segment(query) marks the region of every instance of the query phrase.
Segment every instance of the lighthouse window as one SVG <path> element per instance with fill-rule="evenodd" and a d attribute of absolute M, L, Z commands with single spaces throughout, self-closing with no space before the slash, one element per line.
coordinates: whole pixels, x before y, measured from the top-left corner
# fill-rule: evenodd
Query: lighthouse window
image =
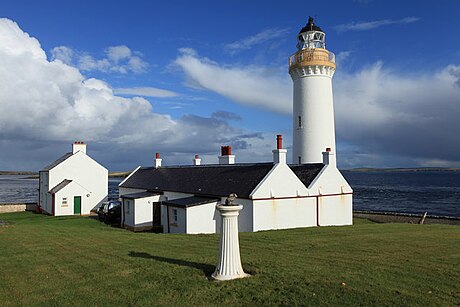
<path fill-rule="evenodd" d="M 301 116 L 298 116 L 298 127 L 301 128 L 302 128 L 302 121 Z"/>
<path fill-rule="evenodd" d="M 298 156 L 298 164 L 301 164 L 301 156 Z"/>

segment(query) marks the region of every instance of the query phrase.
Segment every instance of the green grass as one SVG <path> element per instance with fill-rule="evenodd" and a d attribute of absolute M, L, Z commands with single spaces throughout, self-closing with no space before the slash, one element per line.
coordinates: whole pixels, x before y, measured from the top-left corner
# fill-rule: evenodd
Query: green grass
<path fill-rule="evenodd" d="M 122 305 L 126 306 L 155 305 L 327 305 L 335 306 L 350 305 L 410 305 L 441 306 L 458 305 L 460 301 L 460 230 L 458 226 L 440 225 L 376 224 L 363 220 L 356 220 L 354 226 L 311 228 L 239 234 L 243 267 L 254 276 L 249 278 L 225 282 L 211 282 L 205 277 L 213 272 L 218 252 L 219 235 L 167 235 L 148 233 L 135 233 L 107 226 L 87 217 L 52 217 L 27 213 L 0 214 L 0 220 L 12 222 L 8 227 L 0 227 L 0 306 L 29 305 L 56 306 L 70 305 L 89 306 Z"/>

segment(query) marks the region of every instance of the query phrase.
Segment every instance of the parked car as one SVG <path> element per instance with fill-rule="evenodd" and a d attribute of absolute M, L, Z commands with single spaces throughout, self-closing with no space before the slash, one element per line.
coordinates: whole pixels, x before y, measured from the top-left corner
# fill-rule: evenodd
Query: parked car
<path fill-rule="evenodd" d="M 121 202 L 119 201 L 107 201 L 109 202 L 105 202 L 98 208 L 97 212 L 99 220 L 108 223 L 120 222 L 121 220 Z"/>

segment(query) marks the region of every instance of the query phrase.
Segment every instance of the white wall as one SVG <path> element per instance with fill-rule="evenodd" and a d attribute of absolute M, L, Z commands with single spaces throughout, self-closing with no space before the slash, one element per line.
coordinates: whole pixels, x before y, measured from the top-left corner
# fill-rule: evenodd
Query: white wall
<path fill-rule="evenodd" d="M 352 217 L 352 194 L 346 195 L 330 196 L 318 197 L 319 204 L 318 206 L 319 214 L 319 226 L 331 226 L 352 225 L 353 220 Z"/>
<path fill-rule="evenodd" d="M 352 193 L 353 191 L 348 183 L 337 168 L 332 165 L 327 165 L 320 173 L 310 185 L 308 188 L 310 192 L 310 195 L 322 195 L 331 194 Z"/>
<path fill-rule="evenodd" d="M 332 165 L 327 165 L 309 187 L 312 195 L 320 195 L 318 204 L 319 212 L 319 222 L 320 226 L 329 226 L 334 225 L 338 226 L 343 225 L 352 225 L 352 201 L 352 194 L 353 190 L 337 168 Z"/>
<path fill-rule="evenodd" d="M 275 165 L 260 183 L 256 187 L 251 193 L 252 199 L 263 198 L 291 197 L 304 196 L 308 196 L 308 190 L 299 178 L 294 173 L 287 164 L 280 163 Z"/>
<path fill-rule="evenodd" d="M 216 219 L 218 219 L 221 217 L 216 216 L 216 209 L 217 201 L 211 203 L 190 207 L 186 209 L 187 218 L 186 233 L 190 234 L 207 233 L 214 233 L 218 232 L 216 227 L 217 223 Z"/>
<path fill-rule="evenodd" d="M 317 222 L 316 205 L 316 198 L 300 198 L 280 199 L 264 200 L 254 201 L 254 231 L 277 229 L 286 229 L 291 228 L 316 226 Z"/>
<path fill-rule="evenodd" d="M 139 198 L 134 200 L 134 210 L 135 218 L 134 222 L 136 227 L 140 227 L 153 226 L 153 203 L 158 202 L 160 198 L 160 195 L 150 196 L 151 197 Z"/>
<path fill-rule="evenodd" d="M 55 208 L 54 215 L 57 216 L 74 215 L 74 196 L 81 196 L 81 208 L 83 208 L 85 202 L 87 201 L 88 197 L 86 197 L 86 190 L 82 189 L 78 184 L 71 182 L 66 186 L 56 193 L 55 194 Z M 85 213 L 81 209 L 81 215 L 90 213 Z M 66 203 L 62 200 L 66 197 Z"/>
<path fill-rule="evenodd" d="M 91 210 L 99 206 L 102 202 L 107 200 L 108 190 L 108 170 L 95 161 L 84 153 L 79 151 L 49 171 L 49 187 L 52 188 L 54 187 L 65 179 L 73 180 L 73 183 L 77 184 L 86 192 L 82 198 L 82 214 L 89 214 Z M 90 195 L 87 198 L 86 195 Z"/>

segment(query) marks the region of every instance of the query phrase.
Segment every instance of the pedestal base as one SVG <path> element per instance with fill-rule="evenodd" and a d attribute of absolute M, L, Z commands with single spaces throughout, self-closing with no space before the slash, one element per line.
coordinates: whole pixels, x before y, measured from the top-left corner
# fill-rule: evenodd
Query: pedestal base
<path fill-rule="evenodd" d="M 221 275 L 215 272 L 211 275 L 211 279 L 215 281 L 225 281 L 230 280 L 243 278 L 248 277 L 252 276 L 251 275 L 243 272 L 242 274 L 230 275 Z"/>
<path fill-rule="evenodd" d="M 238 219 L 239 211 L 244 207 L 241 205 L 229 205 L 231 206 L 218 205 L 217 207 L 222 217 L 219 255 L 215 272 L 211 276 L 212 279 L 219 281 L 223 281 L 247 277 L 251 275 L 244 273 L 241 263 L 240 256 L 238 233 Z"/>

